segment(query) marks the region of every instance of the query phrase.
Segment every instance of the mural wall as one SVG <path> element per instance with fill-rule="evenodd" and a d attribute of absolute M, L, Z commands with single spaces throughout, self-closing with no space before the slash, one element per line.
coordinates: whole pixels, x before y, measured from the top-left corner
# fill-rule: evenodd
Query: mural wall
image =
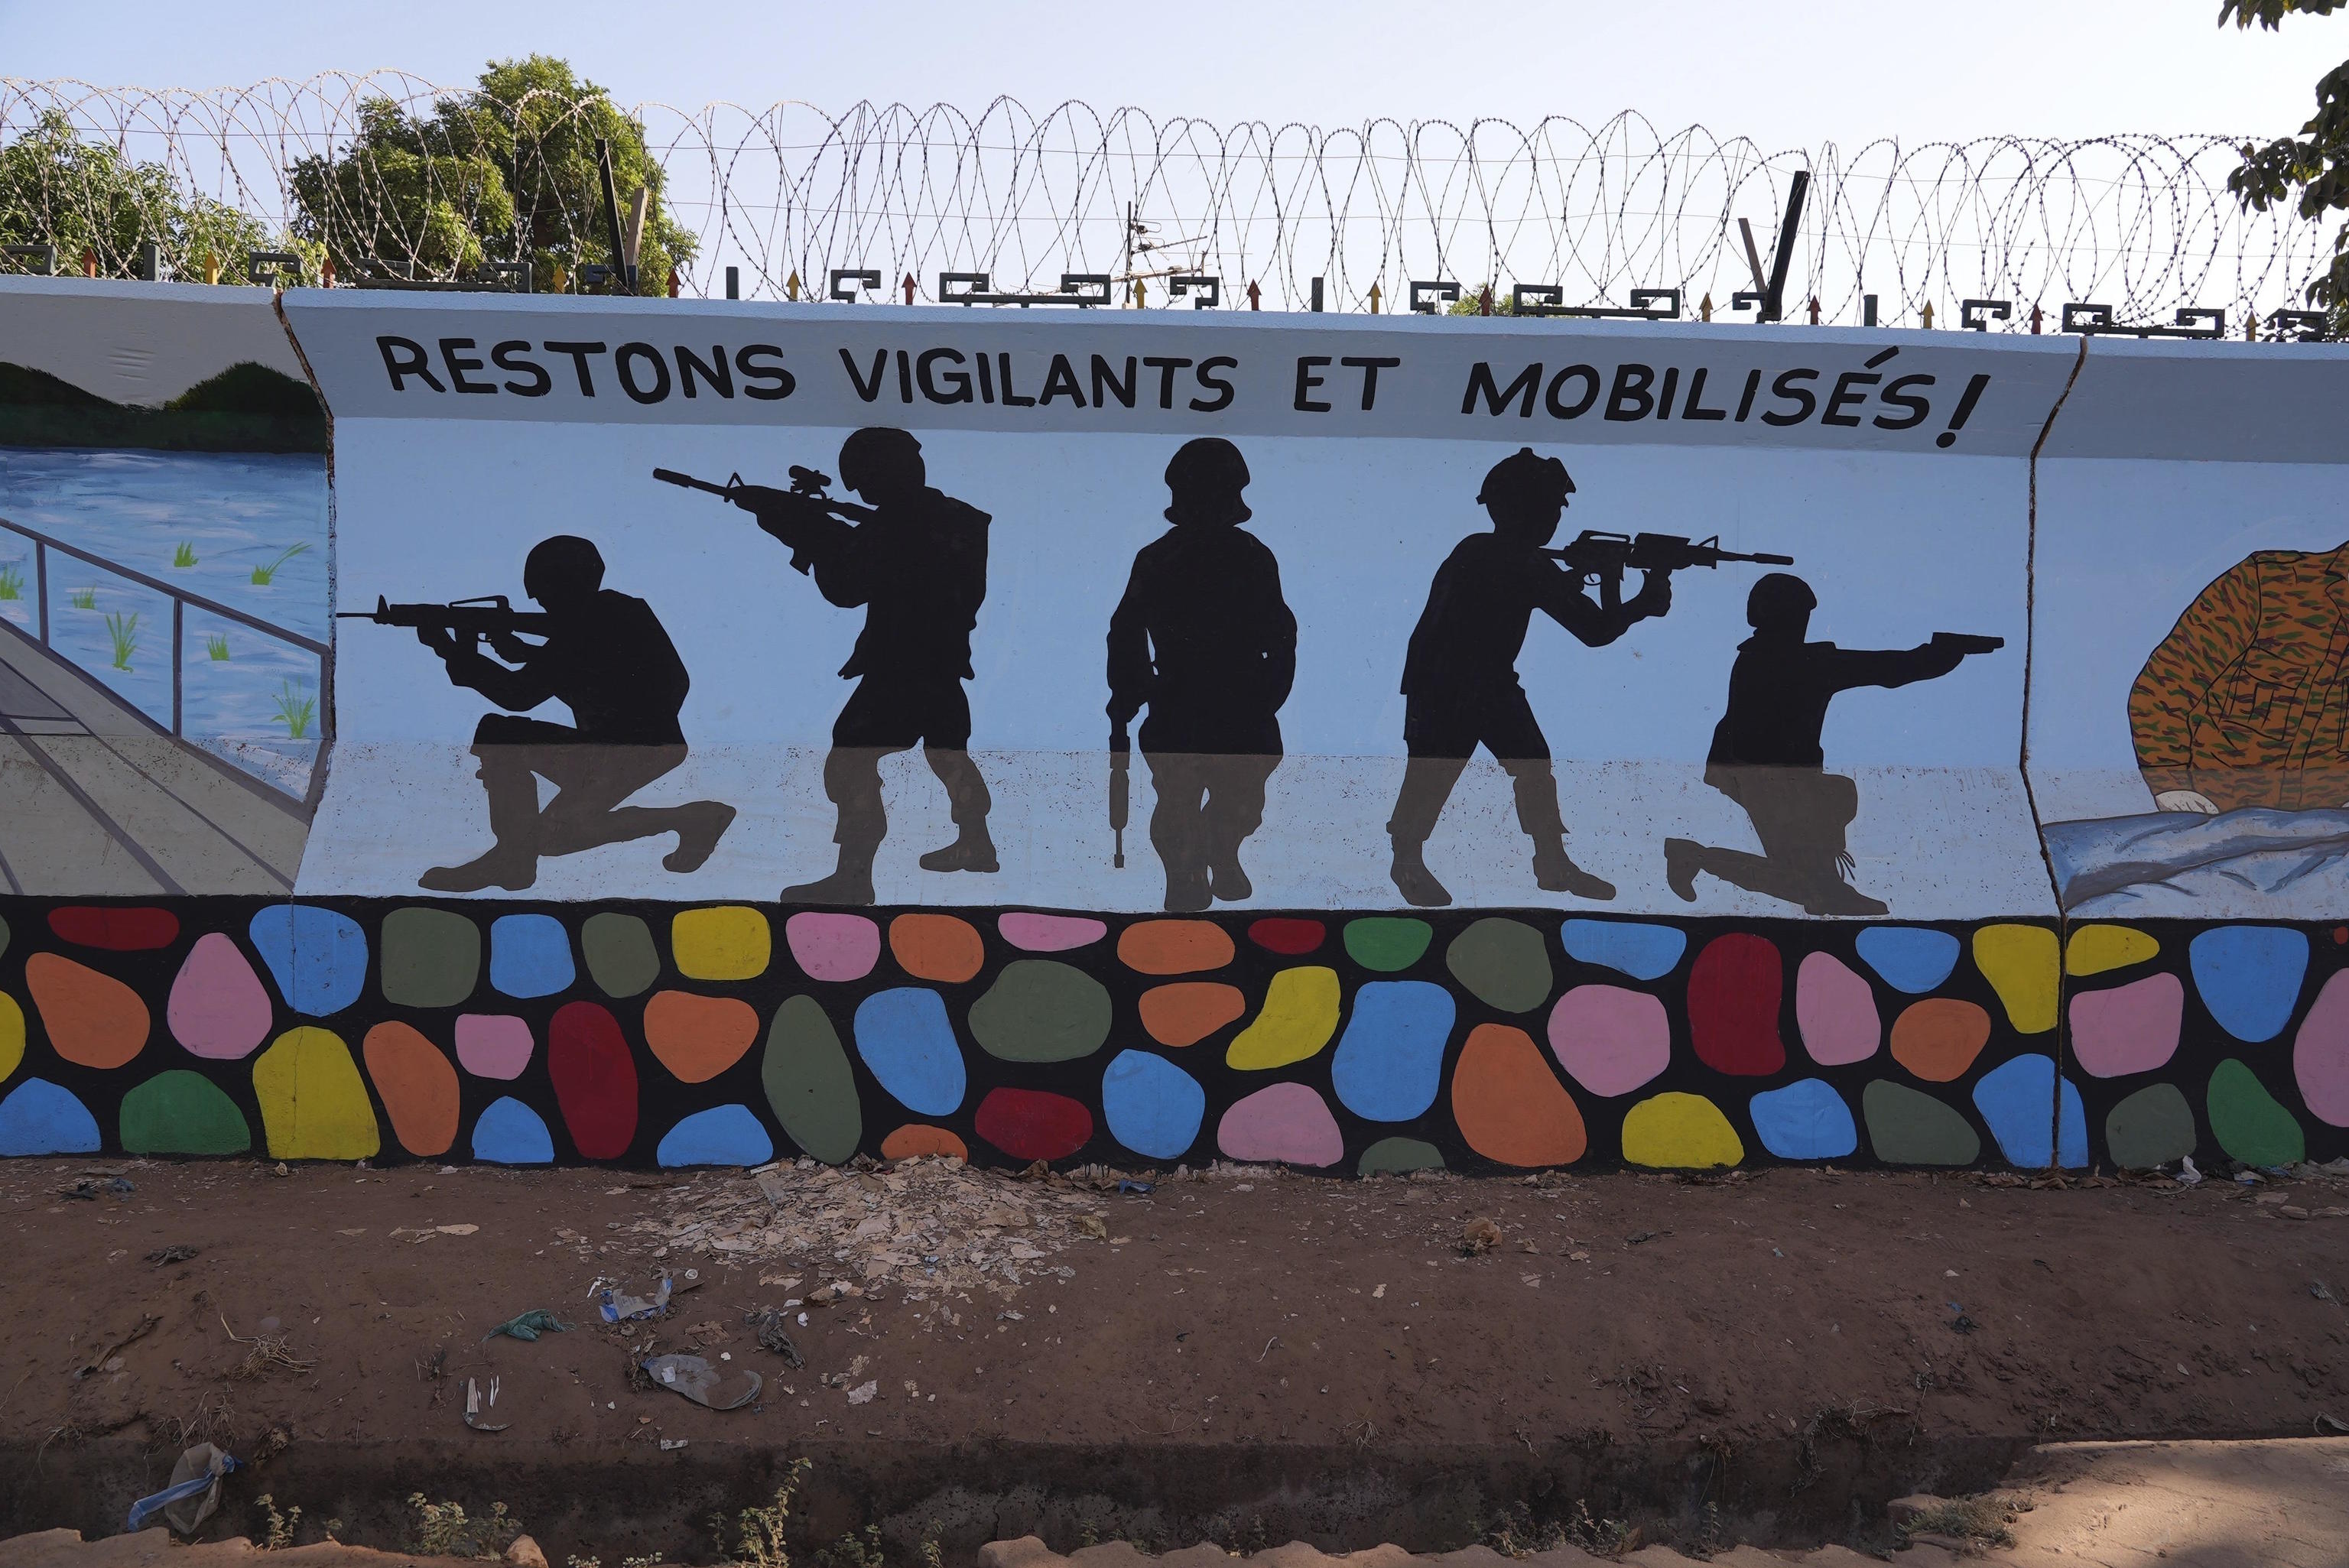
<path fill-rule="evenodd" d="M 333 541 L 319 465 L 308 593 L 328 700 L 302 736 L 188 701 L 142 739 L 309 830 L 281 882 L 118 881 L 54 858 L 0 907 L 0 1150 L 708 1163 L 950 1150 L 981 1159 L 1281 1160 L 1323 1171 L 1791 1161 L 2029 1166 L 2329 1158 L 2349 1141 L 2349 899 L 2328 887 L 2342 739 L 2323 529 L 2346 357 L 2320 346 L 2171 346 L 1909 332 L 1220 314 L 981 312 L 297 291 L 284 294 L 72 282 L 0 294 L 65 344 L 38 372 L 124 405 L 89 364 L 117 363 L 141 309 L 254 323 L 333 412 Z M 241 561 L 276 513 L 179 478 L 141 505 L 26 469 L 0 490 L 0 522 L 40 514 L 87 556 Z M 28 647 L 72 672 L 70 595 Z M 122 835 L 154 860 L 187 830 L 152 816 Z M 81 677 L 137 715 L 136 670 Z M 8 807 L 66 813 L 3 769 Z M 198 515 L 236 518 L 242 534 L 194 537 Z"/>

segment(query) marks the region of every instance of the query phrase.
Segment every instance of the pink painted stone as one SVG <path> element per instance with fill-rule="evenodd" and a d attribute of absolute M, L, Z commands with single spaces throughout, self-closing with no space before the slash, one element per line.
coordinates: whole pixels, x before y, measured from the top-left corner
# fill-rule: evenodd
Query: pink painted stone
<path fill-rule="evenodd" d="M 1009 912 L 999 916 L 999 932 L 1013 946 L 1029 952 L 1059 952 L 1086 946 L 1105 937 L 1107 923 L 1097 919 L 1044 914 L 1029 912 Z"/>
<path fill-rule="evenodd" d="M 2150 1070 L 2168 1063 L 2179 1043 L 2183 1006 L 2183 985 L 2175 974 L 2157 974 L 2118 987 L 2076 993 L 2070 1000 L 2071 1057 L 2083 1072 L 2094 1077 L 2109 1078 Z"/>
<path fill-rule="evenodd" d="M 1285 1082 L 1270 1086 L 1237 1101 L 1225 1113 L 1218 1126 L 1217 1141 L 1223 1154 L 1233 1160 L 1254 1162 L 1277 1161 L 1319 1168 L 1336 1163 L 1344 1157 L 1344 1137 L 1323 1099 L 1314 1089 L 1301 1083 Z"/>
<path fill-rule="evenodd" d="M 882 947 L 882 931 L 877 923 L 864 916 L 802 911 L 786 921 L 786 942 L 797 965 L 812 979 L 826 982 L 842 982 L 861 979 L 874 969 Z"/>
<path fill-rule="evenodd" d="M 534 1044 L 527 1020 L 516 1016 L 466 1014 L 459 1016 L 454 1031 L 458 1059 L 467 1071 L 483 1078 L 510 1079 L 518 1078 L 529 1063 Z"/>
<path fill-rule="evenodd" d="M 2349 1126 L 2349 971 L 2335 972 L 2324 984 L 2296 1035 L 2293 1054 L 2294 1074 L 2309 1113 L 2333 1126 Z"/>
<path fill-rule="evenodd" d="M 1568 990 L 1554 1007 L 1547 1023 L 1547 1041 L 1561 1067 L 1583 1088 L 1596 1096 L 1609 1097 L 1625 1094 L 1653 1079 L 1670 1064 L 1671 1025 L 1662 1000 L 1647 993 L 1605 984 L 1588 984 Z"/>
<path fill-rule="evenodd" d="M 1834 955 L 1816 951 L 1805 957 L 1798 969 L 1795 1012 L 1803 1044 L 1814 1061 L 1824 1066 L 1844 1065 L 1866 1059 L 1876 1053 L 1881 1042 L 1881 1021 L 1869 983 Z"/>
<path fill-rule="evenodd" d="M 167 1020 L 173 1037 L 193 1055 L 209 1059 L 233 1060 L 247 1057 L 267 1037 L 274 1016 L 269 993 L 232 938 L 221 933 L 208 933 L 197 938 L 172 985 L 167 1006 Z"/>

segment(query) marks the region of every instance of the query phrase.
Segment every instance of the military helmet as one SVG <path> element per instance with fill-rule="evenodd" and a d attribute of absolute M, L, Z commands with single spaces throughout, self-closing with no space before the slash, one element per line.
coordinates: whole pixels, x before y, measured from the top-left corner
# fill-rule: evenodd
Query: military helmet
<path fill-rule="evenodd" d="M 917 484 L 925 478 L 919 442 L 910 432 L 895 428 L 876 427 L 856 429 L 844 439 L 838 459 L 842 482 L 851 490 L 865 490 L 872 480 L 892 472 L 909 473 Z"/>
<path fill-rule="evenodd" d="M 1231 440 L 1209 436 L 1186 442 L 1172 456 L 1164 476 L 1174 503 L 1166 510 L 1171 521 L 1178 511 L 1190 517 L 1211 512 L 1235 523 L 1247 521 L 1253 514 L 1240 496 L 1251 477 L 1242 454 Z"/>
<path fill-rule="evenodd" d="M 525 591 L 543 603 L 550 590 L 558 596 L 591 594 L 601 586 L 606 566 L 596 546 L 590 540 L 575 535 L 555 535 L 542 541 L 532 548 L 524 560 L 523 577 Z"/>
<path fill-rule="evenodd" d="M 1770 573 L 1756 581 L 1749 593 L 1746 615 L 1749 625 L 1758 629 L 1800 625 L 1816 607 L 1817 602 L 1814 592 L 1803 579 L 1787 573 Z"/>
<path fill-rule="evenodd" d="M 1539 456 L 1527 447 L 1516 451 L 1489 469 L 1476 499 L 1479 503 L 1500 504 L 1548 505 L 1574 493 L 1576 487 L 1560 459 Z"/>

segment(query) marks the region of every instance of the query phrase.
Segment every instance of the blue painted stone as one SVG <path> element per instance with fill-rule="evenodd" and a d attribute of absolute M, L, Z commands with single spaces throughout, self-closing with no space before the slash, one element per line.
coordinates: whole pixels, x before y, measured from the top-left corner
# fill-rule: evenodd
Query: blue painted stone
<path fill-rule="evenodd" d="M 917 986 L 882 990 L 866 998 L 855 1012 L 853 1028 L 859 1055 L 885 1089 L 918 1115 L 941 1116 L 954 1112 L 961 1104 L 967 1085 L 965 1062 L 941 997 L 934 991 Z"/>
<path fill-rule="evenodd" d="M 1173 1160 L 1185 1154 L 1196 1140 L 1205 1115 L 1205 1089 L 1189 1074 L 1164 1058 L 1148 1052 L 1128 1049 L 1121 1052 L 1108 1066 L 1102 1080 L 1102 1109 L 1112 1138 L 1134 1153 L 1152 1159 Z"/>
<path fill-rule="evenodd" d="M 1424 981 L 1366 981 L 1356 992 L 1352 1011 L 1332 1061 L 1332 1084 L 1340 1102 L 1356 1114 L 1371 1120 L 1402 1121 L 1418 1117 L 1433 1104 L 1439 1090 L 1444 1047 L 1457 1013 L 1454 1001 L 1447 988 Z"/>
<path fill-rule="evenodd" d="M 2189 962 L 2198 994 L 2217 1022 L 2233 1037 L 2248 1043 L 2261 1043 L 2279 1036 L 2292 1016 L 2309 962 L 2309 944 L 2305 933 L 2289 928 L 2245 925 L 2220 927 L 2199 934 L 2189 944 Z"/>
<path fill-rule="evenodd" d="M 500 916 L 492 925 L 491 983 L 494 989 L 512 997 L 527 998 L 556 995 L 574 985 L 576 975 L 568 934 L 559 920 L 540 913 Z"/>
<path fill-rule="evenodd" d="M 681 1119 L 662 1138 L 657 1151 L 657 1162 L 663 1167 L 708 1166 L 756 1166 L 773 1158 L 773 1143 L 765 1128 L 744 1104 L 729 1104 L 697 1112 Z"/>
<path fill-rule="evenodd" d="M 2084 1105 L 2078 1089 L 2069 1079 L 2061 1081 L 2058 1128 L 2058 1163 L 2064 1168 L 2085 1167 L 2089 1162 L 2087 1130 Z"/>
<path fill-rule="evenodd" d="M 268 905 L 255 913 L 249 924 L 249 936 L 271 972 L 280 992 L 293 1011 L 314 1016 L 327 1016 L 351 1006 L 358 997 L 365 981 L 368 959 L 367 937 L 358 923 L 336 912 L 315 906 L 287 903 Z"/>
<path fill-rule="evenodd" d="M 1785 1160 L 1820 1160 L 1846 1157 L 1857 1149 L 1857 1127 L 1848 1106 L 1832 1086 L 1814 1077 L 1753 1096 L 1749 1108 L 1757 1136 L 1770 1154 Z"/>
<path fill-rule="evenodd" d="M 2017 1057 L 1985 1074 L 1973 1089 L 1973 1100 L 2010 1164 L 2024 1168 L 2044 1168 L 2052 1162 L 2051 1140 L 2057 1104 L 2055 1064 L 2051 1057 L 2034 1054 Z M 2077 1150 L 2085 1163 L 2085 1121 L 2076 1090 L 2067 1083 L 2062 1139 L 2067 1157 Z"/>
<path fill-rule="evenodd" d="M 1961 939 L 1949 932 L 1915 927 L 1880 926 L 1866 928 L 1856 938 L 1857 954 L 1889 985 L 1904 993 L 1920 995 L 1934 990 L 1949 978 L 1961 952 Z"/>
<path fill-rule="evenodd" d="M 1561 939 L 1567 954 L 1580 962 L 1609 967 L 1640 980 L 1657 980 L 1670 972 L 1678 963 L 1686 947 L 1686 934 L 1677 928 L 1657 924 L 1599 921 L 1577 918 L 1565 921 Z"/>
<path fill-rule="evenodd" d="M 512 1165 L 552 1163 L 554 1152 L 548 1130 L 542 1117 L 518 1099 L 504 1096 L 486 1107 L 475 1122 L 471 1141 L 473 1158 L 489 1162 Z"/>
<path fill-rule="evenodd" d="M 0 1156 L 95 1153 L 102 1147 L 98 1126 L 90 1112 L 72 1092 L 45 1079 L 28 1078 L 0 1102 Z"/>

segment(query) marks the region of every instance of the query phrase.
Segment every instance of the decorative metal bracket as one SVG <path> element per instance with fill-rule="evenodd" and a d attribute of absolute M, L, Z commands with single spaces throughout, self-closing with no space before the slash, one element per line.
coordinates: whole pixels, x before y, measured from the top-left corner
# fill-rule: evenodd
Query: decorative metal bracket
<path fill-rule="evenodd" d="M 1435 282 L 1413 280 L 1409 283 L 1408 309 L 1414 314 L 1438 315 L 1438 302 L 1457 303 L 1462 297 L 1461 285 L 1456 282 Z"/>
<path fill-rule="evenodd" d="M 2323 312 L 2278 309 L 2264 319 L 2273 336 L 2282 339 L 2286 333 L 2292 334 L 2291 341 L 2324 341 L 2328 337 L 2327 318 Z"/>
<path fill-rule="evenodd" d="M 1733 294 L 1730 307 L 1731 311 L 1758 310 L 1766 304 L 1766 295 L 1759 291 L 1738 291 Z"/>
<path fill-rule="evenodd" d="M 54 242 L 10 244 L 0 248 L 0 253 L 12 258 L 19 258 L 39 263 L 34 275 L 52 276 L 56 274 L 57 252 Z"/>
<path fill-rule="evenodd" d="M 2013 312 L 2012 302 L 2007 300 L 1968 299 L 1961 301 L 1961 329 L 1987 333 L 1990 320 L 2004 321 L 2012 319 Z"/>
<path fill-rule="evenodd" d="M 2112 306 L 2094 304 L 2066 303 L 2063 307 L 2060 331 L 2083 335 L 2122 335 L 2148 338 L 2221 339 L 2226 334 L 2226 313 L 2221 309 L 2182 307 L 2177 310 L 2174 325 L 2128 325 L 2114 322 Z"/>
<path fill-rule="evenodd" d="M 1631 307 L 1591 306 L 1568 306 L 1563 304 L 1564 290 L 1559 284 L 1516 284 L 1512 290 L 1510 308 L 1514 315 L 1588 319 L 1672 320 L 1682 316 L 1684 297 L 1681 289 L 1633 289 L 1630 294 Z"/>
<path fill-rule="evenodd" d="M 255 251 L 247 255 L 245 275 L 251 284 L 282 288 L 289 273 L 295 282 L 299 283 L 301 258 L 294 253 L 269 251 Z"/>
<path fill-rule="evenodd" d="M 882 274 L 875 269 L 833 268 L 829 271 L 827 297 L 833 302 L 855 303 L 859 290 L 878 291 L 882 286 Z M 853 283 L 857 286 L 844 289 L 843 284 Z"/>
<path fill-rule="evenodd" d="M 1192 304 L 1195 310 L 1218 307 L 1221 302 L 1220 277 L 1216 275 L 1178 273 L 1169 277 L 1170 300 L 1183 298 L 1188 294 L 1195 295 Z"/>
<path fill-rule="evenodd" d="M 988 272 L 941 272 L 938 275 L 937 294 L 940 304 L 1032 306 L 1037 305 L 1074 306 L 1081 308 L 1110 305 L 1112 281 L 1107 273 L 1061 273 L 1059 293 L 1026 294 L 990 292 Z"/>

